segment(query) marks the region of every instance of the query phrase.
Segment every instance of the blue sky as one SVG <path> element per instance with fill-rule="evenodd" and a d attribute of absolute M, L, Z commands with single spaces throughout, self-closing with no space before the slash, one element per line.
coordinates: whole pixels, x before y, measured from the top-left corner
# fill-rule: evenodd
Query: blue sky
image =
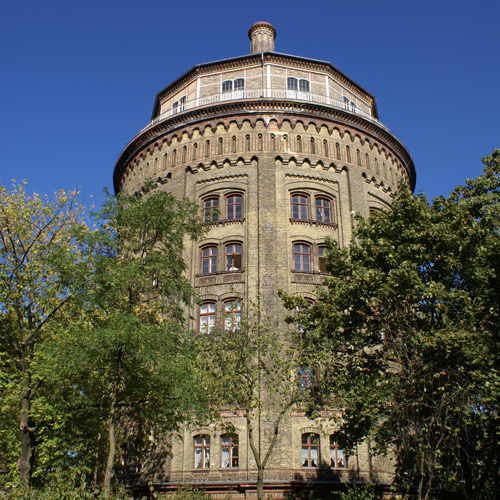
<path fill-rule="evenodd" d="M 407 146 L 415 161 L 417 173 L 417 192 L 423 191 L 430 198 L 450 192 L 454 186 L 482 173 L 480 158 L 500 146 L 500 38 L 498 34 L 500 0 L 422 0 L 418 2 L 388 0 L 324 1 L 186 1 L 132 0 L 26 1 L 4 3 L 0 18 L 1 75 L 0 84 L 0 183 L 9 186 L 12 178 L 28 180 L 28 189 L 41 193 L 80 188 L 87 205 L 92 195 L 99 206 L 104 186 L 112 190 L 112 173 L 115 161 L 127 142 L 150 120 L 155 94 L 195 64 L 249 53 L 248 29 L 255 21 L 270 21 L 277 29 L 275 51 L 329 61 L 376 97 L 381 121 Z"/>

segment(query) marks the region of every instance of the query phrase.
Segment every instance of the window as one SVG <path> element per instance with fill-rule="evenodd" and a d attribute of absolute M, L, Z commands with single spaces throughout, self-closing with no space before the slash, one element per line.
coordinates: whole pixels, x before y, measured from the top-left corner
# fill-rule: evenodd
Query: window
<path fill-rule="evenodd" d="M 173 103 L 172 110 L 173 114 L 184 111 L 185 110 L 186 98 L 185 96 Z"/>
<path fill-rule="evenodd" d="M 302 151 L 302 141 L 301 136 L 297 136 L 297 152 L 301 153 Z"/>
<path fill-rule="evenodd" d="M 197 143 L 194 143 L 193 145 L 193 149 L 192 160 L 196 160 L 197 156 L 197 147 L 198 147 Z"/>
<path fill-rule="evenodd" d="M 338 447 L 337 443 L 334 440 L 334 436 L 330 434 L 330 460 L 332 468 L 346 468 L 346 461 L 344 451 Z"/>
<path fill-rule="evenodd" d="M 346 156 L 347 162 L 351 163 L 351 150 L 349 146 L 346 146 Z"/>
<path fill-rule="evenodd" d="M 236 137 L 234 136 L 232 136 L 232 153 L 236 153 Z"/>
<path fill-rule="evenodd" d="M 320 245 L 322 246 L 318 246 L 318 268 L 320 272 L 328 272 L 326 266 L 326 260 L 325 253 L 327 248 L 326 245 Z"/>
<path fill-rule="evenodd" d="M 299 367 L 298 371 L 299 381 L 299 385 L 301 392 L 306 389 L 315 385 L 315 379 L 313 375 L 313 372 L 311 368 Z"/>
<path fill-rule="evenodd" d="M 310 245 L 303 243 L 295 243 L 293 246 L 294 270 L 297 271 L 311 271 L 310 259 L 311 249 Z"/>
<path fill-rule="evenodd" d="M 358 166 L 359 166 L 363 165 L 361 163 L 361 156 L 360 151 L 358 148 L 356 151 L 356 157 Z"/>
<path fill-rule="evenodd" d="M 292 205 L 292 219 L 305 220 L 309 219 L 309 197 L 304 194 L 294 194 L 291 199 Z"/>
<path fill-rule="evenodd" d="M 199 323 L 199 333 L 206 333 L 210 334 L 213 330 L 215 326 L 216 312 L 216 306 L 215 302 L 205 302 L 200 306 Z"/>
<path fill-rule="evenodd" d="M 316 154 L 316 149 L 315 140 L 316 139 L 312 138 L 310 140 L 310 150 L 311 154 Z"/>
<path fill-rule="evenodd" d="M 341 151 L 340 144 L 338 143 L 336 143 L 336 156 L 338 160 L 341 160 Z"/>
<path fill-rule="evenodd" d="M 226 434 L 221 436 L 221 468 L 238 468 L 238 436 L 233 434 Z"/>
<path fill-rule="evenodd" d="M 208 469 L 210 466 L 210 437 L 207 435 L 200 435 L 194 437 L 194 469 Z"/>
<path fill-rule="evenodd" d="M 219 144 L 218 150 L 218 154 L 220 155 L 223 154 L 223 138 L 219 138 L 218 144 Z"/>
<path fill-rule="evenodd" d="M 225 262 L 226 260 L 225 269 L 227 271 L 238 271 L 242 269 L 242 245 L 239 243 L 231 243 L 225 246 Z"/>
<path fill-rule="evenodd" d="M 331 215 L 331 200 L 325 197 L 316 197 L 315 201 L 316 205 L 316 221 L 321 222 L 330 223 L 332 218 Z"/>
<path fill-rule="evenodd" d="M 300 80 L 299 81 L 299 91 L 302 92 L 310 92 L 310 83 L 308 80 L 302 79 Z"/>
<path fill-rule="evenodd" d="M 324 156 L 327 157 L 329 156 L 329 149 L 327 140 L 325 140 L 323 141 L 324 149 Z"/>
<path fill-rule="evenodd" d="M 315 468 L 319 466 L 319 447 L 320 439 L 318 434 L 311 433 L 307 433 L 302 435 L 302 468 L 309 468 L 313 467 Z"/>
<path fill-rule="evenodd" d="M 258 137 L 258 150 L 261 151 L 263 150 L 263 138 L 262 134 L 259 134 Z"/>
<path fill-rule="evenodd" d="M 244 80 L 243 78 L 239 78 L 239 79 L 234 80 L 233 86 L 235 91 L 244 89 Z"/>
<path fill-rule="evenodd" d="M 233 194 L 226 197 L 226 218 L 229 220 L 242 219 L 242 196 L 238 194 Z"/>
<path fill-rule="evenodd" d="M 210 140 L 207 140 L 205 146 L 205 155 L 207 158 L 210 154 Z"/>
<path fill-rule="evenodd" d="M 203 222 L 216 222 L 218 219 L 219 197 L 210 197 L 203 200 Z"/>
<path fill-rule="evenodd" d="M 271 149 L 273 152 L 276 148 L 275 135 L 273 134 L 271 134 Z"/>
<path fill-rule="evenodd" d="M 232 87 L 233 83 L 231 80 L 226 81 L 222 82 L 222 91 L 223 93 L 230 92 L 232 91 Z"/>
<path fill-rule="evenodd" d="M 287 88 L 288 90 L 297 91 L 298 89 L 298 82 L 297 78 L 289 77 L 287 79 Z"/>
<path fill-rule="evenodd" d="M 215 273 L 217 268 L 217 246 L 207 246 L 202 249 L 202 256 L 201 260 L 202 268 L 202 274 L 208 274 Z"/>
<path fill-rule="evenodd" d="M 234 299 L 224 301 L 224 329 L 230 332 L 234 332 L 238 330 L 241 319 L 241 306 L 240 302 Z"/>
<path fill-rule="evenodd" d="M 185 163 L 186 161 L 187 150 L 187 146 L 184 146 L 182 152 L 182 163 Z"/>

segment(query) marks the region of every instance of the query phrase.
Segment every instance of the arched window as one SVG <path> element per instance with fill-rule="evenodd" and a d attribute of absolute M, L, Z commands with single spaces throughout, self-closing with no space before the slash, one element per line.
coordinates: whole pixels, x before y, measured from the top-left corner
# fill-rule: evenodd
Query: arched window
<path fill-rule="evenodd" d="M 218 154 L 221 155 L 223 154 L 223 138 L 219 138 L 218 144 L 219 144 L 218 150 Z"/>
<path fill-rule="evenodd" d="M 324 151 L 324 155 L 325 157 L 329 157 L 329 154 L 328 141 L 326 140 L 323 141 Z"/>
<path fill-rule="evenodd" d="M 274 134 L 271 134 L 271 150 L 274 151 L 276 149 L 275 136 Z"/>
<path fill-rule="evenodd" d="M 242 217 L 242 201 L 243 197 L 239 194 L 231 194 L 226 197 L 226 219 L 230 220 L 241 219 Z"/>
<path fill-rule="evenodd" d="M 351 150 L 349 146 L 346 146 L 346 156 L 347 162 L 351 163 Z"/>
<path fill-rule="evenodd" d="M 241 321 L 241 305 L 239 301 L 234 299 L 231 299 L 224 302 L 224 328 L 226 331 L 235 332 L 239 330 L 239 326 Z"/>
<path fill-rule="evenodd" d="M 298 89 L 298 80 L 297 78 L 289 77 L 287 79 L 287 89 L 293 91 L 297 91 Z"/>
<path fill-rule="evenodd" d="M 182 150 L 182 163 L 185 163 L 186 161 L 187 150 L 187 146 L 184 146 Z"/>
<path fill-rule="evenodd" d="M 177 156 L 177 151 L 178 150 L 174 149 L 172 155 L 172 166 L 173 168 L 176 164 Z"/>
<path fill-rule="evenodd" d="M 243 78 L 239 78 L 234 80 L 233 87 L 235 91 L 242 90 L 244 89 L 244 80 Z"/>
<path fill-rule="evenodd" d="M 245 137 L 246 149 L 247 152 L 250 151 L 250 135 L 247 134 Z"/>
<path fill-rule="evenodd" d="M 197 156 L 197 150 L 198 146 L 197 143 L 194 143 L 193 146 L 193 150 L 192 159 L 193 161 L 196 160 Z"/>
<path fill-rule="evenodd" d="M 234 136 L 232 136 L 232 153 L 236 153 L 236 137 Z"/>
<path fill-rule="evenodd" d="M 375 172 L 378 176 L 379 172 L 379 167 L 378 160 L 376 157 L 374 160 L 375 170 Z"/>
<path fill-rule="evenodd" d="M 242 269 L 242 245 L 239 243 L 230 243 L 225 246 L 225 271 L 238 271 Z"/>
<path fill-rule="evenodd" d="M 299 91 L 302 92 L 310 92 L 310 83 L 308 80 L 302 79 L 300 80 L 299 81 Z"/>
<path fill-rule="evenodd" d="M 210 154 L 210 140 L 207 140 L 205 144 L 205 155 L 207 158 Z"/>
<path fill-rule="evenodd" d="M 311 154 L 316 154 L 316 148 L 315 139 L 313 138 L 311 138 L 310 141 Z"/>
<path fill-rule="evenodd" d="M 316 213 L 316 220 L 319 222 L 332 223 L 332 203 L 330 199 L 326 197 L 320 196 L 315 197 Z"/>
<path fill-rule="evenodd" d="M 341 151 L 340 144 L 338 143 L 336 143 L 336 156 L 338 160 L 341 160 Z"/>
<path fill-rule="evenodd" d="M 360 151 L 358 148 L 356 151 L 357 162 L 358 166 L 361 166 L 361 156 Z"/>
<path fill-rule="evenodd" d="M 217 196 L 214 196 L 203 199 L 203 220 L 205 223 L 216 222 L 218 219 L 219 209 L 219 199 Z"/>
<path fill-rule="evenodd" d="M 225 434 L 221 436 L 221 468 L 238 468 L 238 436 L 234 434 Z"/>
<path fill-rule="evenodd" d="M 309 196 L 305 194 L 297 193 L 291 196 L 292 219 L 301 220 L 309 220 Z"/>
<path fill-rule="evenodd" d="M 210 436 L 206 435 L 199 435 L 194 437 L 194 469 L 210 469 Z"/>
<path fill-rule="evenodd" d="M 211 301 L 205 302 L 200 306 L 199 317 L 199 333 L 206 334 L 210 334 L 213 330 L 215 326 L 216 314 L 216 303 Z"/>
<path fill-rule="evenodd" d="M 263 150 L 263 138 L 262 134 L 259 134 L 258 137 L 258 150 L 261 151 Z"/>
<path fill-rule="evenodd" d="M 311 271 L 311 245 L 304 243 L 293 243 L 293 257 L 294 261 L 293 268 L 296 271 Z"/>
<path fill-rule="evenodd" d="M 233 83 L 232 80 L 228 80 L 223 82 L 222 83 L 222 93 L 231 92 L 233 87 Z"/>
<path fill-rule="evenodd" d="M 283 141 L 284 151 L 287 151 L 288 149 L 288 136 L 286 135 L 283 136 Z"/>
<path fill-rule="evenodd" d="M 369 171 L 370 169 L 370 158 L 368 153 L 365 154 L 365 159 L 366 167 Z"/>
<path fill-rule="evenodd" d="M 207 246 L 202 248 L 201 253 L 201 270 L 202 274 L 209 274 L 217 272 L 217 246 L 213 245 Z"/>
<path fill-rule="evenodd" d="M 319 466 L 320 446 L 320 438 L 318 434 L 312 433 L 302 434 L 302 468 L 316 468 Z"/>
<path fill-rule="evenodd" d="M 332 468 L 346 468 L 347 464 L 344 452 L 344 450 L 340 449 L 334 439 L 334 435 L 330 435 L 330 460 Z"/>
<path fill-rule="evenodd" d="M 302 141 L 301 136 L 297 136 L 297 152 L 302 153 Z"/>

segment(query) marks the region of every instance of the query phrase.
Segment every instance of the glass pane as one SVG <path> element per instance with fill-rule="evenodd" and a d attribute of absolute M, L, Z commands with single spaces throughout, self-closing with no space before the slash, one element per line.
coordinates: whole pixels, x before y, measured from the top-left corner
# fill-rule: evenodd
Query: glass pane
<path fill-rule="evenodd" d="M 222 450 L 222 464 L 221 462 L 222 467 L 229 467 L 229 447 L 223 447 Z"/>
<path fill-rule="evenodd" d="M 202 466 L 202 458 L 201 449 L 195 449 L 195 468 L 201 468 Z"/>
<path fill-rule="evenodd" d="M 346 467 L 345 462 L 344 451 L 341 449 L 337 449 L 337 455 L 338 463 L 338 467 L 343 468 L 345 468 Z"/>
<path fill-rule="evenodd" d="M 308 448 L 302 448 L 302 467 L 307 467 L 309 466 L 308 453 Z"/>

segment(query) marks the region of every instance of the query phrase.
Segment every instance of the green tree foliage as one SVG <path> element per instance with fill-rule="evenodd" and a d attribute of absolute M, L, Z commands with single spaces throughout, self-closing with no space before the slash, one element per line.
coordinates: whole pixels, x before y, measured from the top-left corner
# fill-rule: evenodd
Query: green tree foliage
<path fill-rule="evenodd" d="M 78 269 L 81 256 L 74 234 L 77 227 L 84 227 L 83 208 L 77 201 L 77 193 L 60 191 L 52 201 L 37 195 L 30 196 L 26 193 L 24 184 L 14 184 L 11 191 L 0 185 L 0 398 L 2 402 L 0 410 L 0 459 L 2 464 L 7 464 L 11 470 L 17 468 L 21 483 L 28 483 L 31 477 L 37 438 L 42 424 L 35 419 L 33 404 L 44 393 L 43 380 L 37 372 L 39 348 L 60 324 L 64 322 L 73 297 L 72 291 L 62 277 L 70 269 Z"/>
<path fill-rule="evenodd" d="M 307 388 L 300 388 L 297 372 L 299 365 L 299 351 L 295 343 L 294 332 L 283 332 L 261 317 L 259 309 L 250 311 L 236 324 L 232 319 L 225 320 L 223 326 L 199 337 L 200 366 L 206 377 L 206 385 L 215 408 L 226 408 L 243 411 L 247 423 L 249 443 L 258 471 L 257 488 L 258 500 L 264 499 L 263 486 L 264 472 L 277 440 L 280 428 L 294 404 L 301 400 Z"/>
<path fill-rule="evenodd" d="M 203 230 L 198 217 L 198 207 L 187 201 L 178 201 L 168 193 L 154 193 L 143 199 L 135 198 L 109 197 L 98 216 L 98 225 L 94 230 L 83 234 L 87 279 L 79 291 L 81 302 L 80 315 L 44 351 L 49 366 L 59 367 L 46 375 L 61 392 L 68 393 L 75 404 L 74 415 L 88 419 L 91 425 L 84 427 L 87 437 L 84 448 L 71 450 L 70 455 L 93 471 L 96 482 L 102 483 L 105 497 L 110 495 L 118 454 L 126 465 L 135 466 L 147 452 L 155 449 L 159 434 L 172 430 L 185 415 L 201 406 L 205 394 L 196 392 L 200 385 L 194 381 L 193 354 L 185 334 L 183 304 L 192 301 L 192 289 L 184 274 L 186 267 L 181 251 L 186 238 L 196 238 Z"/>
<path fill-rule="evenodd" d="M 344 250 L 331 241 L 327 255 L 328 268 L 332 275 L 318 293 L 318 300 L 311 309 L 305 310 L 304 351 L 307 355 L 301 363 L 316 371 L 317 380 L 311 408 L 334 403 L 345 409 L 337 441 L 348 446 L 371 435 L 380 452 L 394 452 L 397 458 L 397 484 L 404 487 L 415 487 L 419 498 L 426 498 L 433 486 L 443 486 L 468 499 L 500 498 L 500 351 L 500 175 L 500 150 L 495 150 L 492 156 L 484 158 L 485 174 L 456 188 L 448 198 L 439 197 L 430 205 L 423 195 L 413 196 L 403 183 L 389 213 L 371 215 L 367 220 L 358 219 L 353 243 Z"/>

